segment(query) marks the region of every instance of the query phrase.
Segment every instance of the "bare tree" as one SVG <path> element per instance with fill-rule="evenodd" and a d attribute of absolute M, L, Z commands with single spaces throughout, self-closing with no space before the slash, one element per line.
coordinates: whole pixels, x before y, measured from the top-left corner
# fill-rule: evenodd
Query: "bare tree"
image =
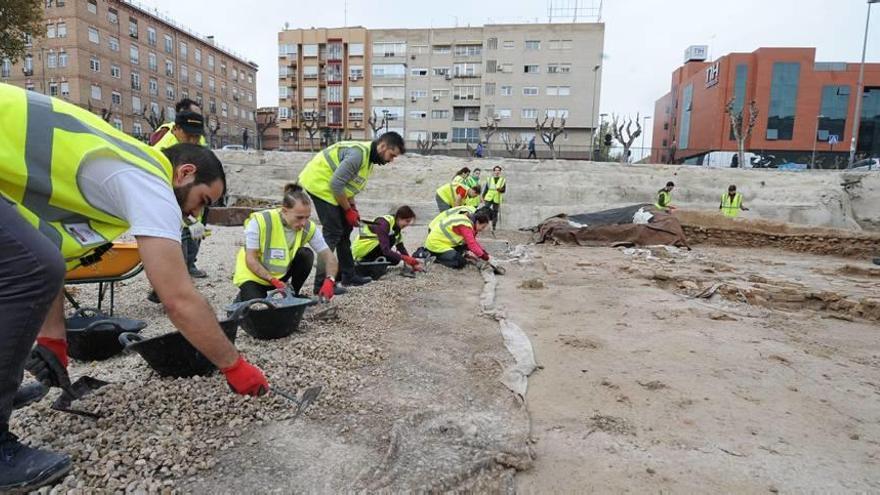
<path fill-rule="evenodd" d="M 743 127 L 744 123 L 744 108 L 734 112 L 735 98 L 732 98 L 727 104 L 725 110 L 729 117 L 734 138 L 737 143 L 739 167 L 745 167 L 745 143 L 750 137 L 756 124 L 759 111 L 755 100 L 752 100 L 749 105 L 749 117 L 744 129 Z"/>
<path fill-rule="evenodd" d="M 432 137 L 423 139 L 419 136 L 416 142 L 417 148 L 422 155 L 427 155 L 431 154 L 434 147 L 439 143 L 438 140 Z"/>
<path fill-rule="evenodd" d="M 150 126 L 151 132 L 155 131 L 160 126 L 164 123 L 164 108 L 160 108 L 158 113 L 154 112 L 152 108 L 147 112 L 145 109 L 142 116 L 149 126 Z"/>
<path fill-rule="evenodd" d="M 368 123 L 371 128 L 373 133 L 373 137 L 376 137 L 378 135 L 378 131 L 385 127 L 387 123 L 387 114 L 383 113 L 381 121 L 379 120 L 375 110 L 373 110 L 372 115 L 368 120 Z"/>
<path fill-rule="evenodd" d="M 216 114 L 211 114 L 208 119 L 207 127 L 209 134 L 209 141 L 212 148 L 216 147 L 215 142 L 215 138 L 221 128 L 221 124 L 219 120 L 216 116 Z"/>
<path fill-rule="evenodd" d="M 642 133 L 642 128 L 640 122 L 640 114 L 637 113 L 635 120 L 627 116 L 622 119 L 617 115 L 613 113 L 612 120 L 612 132 L 614 139 L 618 141 L 623 147 L 623 151 L 620 158 L 620 163 L 624 163 L 629 159 L 631 146 Z M 636 127 L 635 131 L 631 130 L 634 123 Z"/>
<path fill-rule="evenodd" d="M 276 126 L 277 118 L 277 112 L 258 112 L 256 117 L 257 143 L 258 149 L 262 150 L 263 148 L 264 136 L 268 130 Z"/>
<path fill-rule="evenodd" d="M 558 136 L 565 133 L 565 117 L 560 117 L 558 126 L 556 121 L 556 117 L 550 118 L 546 113 L 543 122 L 536 118 L 536 133 L 540 136 L 542 141 L 547 145 L 551 152 L 551 157 L 556 160 L 557 156 L 557 151 L 555 147 L 555 141 Z"/>
<path fill-rule="evenodd" d="M 320 132 L 319 123 L 319 114 L 314 104 L 311 111 L 302 111 L 302 127 L 307 132 L 309 141 L 309 147 L 310 151 L 314 151 L 314 137 Z"/>
<path fill-rule="evenodd" d="M 105 107 L 100 110 L 100 115 L 103 121 L 109 123 L 111 118 L 113 114 L 112 110 Z M 96 113 L 90 101 L 87 104 L 87 109 L 91 112 Z"/>
<path fill-rule="evenodd" d="M 506 150 L 511 157 L 521 158 L 522 151 L 527 148 L 527 142 L 520 137 L 518 137 L 513 141 L 511 141 L 510 136 L 508 132 L 501 132 L 500 137 L 505 146 Z"/>
<path fill-rule="evenodd" d="M 499 119 L 494 116 L 488 116 L 487 114 L 484 124 L 480 126 L 483 131 L 485 137 L 484 141 L 485 145 L 485 154 L 487 157 L 490 156 L 490 141 L 493 135 L 498 131 L 498 127 Z"/>

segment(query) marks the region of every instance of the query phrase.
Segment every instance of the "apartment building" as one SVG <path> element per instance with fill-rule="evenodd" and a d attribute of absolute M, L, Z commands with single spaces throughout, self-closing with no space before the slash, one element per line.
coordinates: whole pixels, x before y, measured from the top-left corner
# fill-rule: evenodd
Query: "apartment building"
<path fill-rule="evenodd" d="M 560 143 L 587 154 L 593 130 L 598 124 L 598 104 L 600 97 L 600 79 L 595 68 L 600 65 L 604 41 L 604 25 L 600 23 L 554 24 L 511 24 L 476 27 L 428 29 L 375 29 L 357 28 L 290 30 L 280 32 L 279 119 L 284 143 L 286 133 L 289 149 L 302 142 L 302 105 L 316 102 L 322 143 L 343 138 L 368 139 L 387 130 L 399 132 L 412 146 L 417 141 L 437 141 L 441 147 L 454 150 L 473 146 L 483 138 L 487 119 L 497 123 L 498 129 L 493 145 L 500 146 L 500 135 L 506 133 L 510 140 L 528 141 L 535 133 L 536 119 L 565 118 L 568 132 Z M 291 73 L 298 69 L 291 62 L 301 63 L 301 40 L 308 38 L 311 52 L 318 53 L 316 68 L 309 69 L 312 78 L 319 80 L 318 89 L 308 90 L 313 98 L 303 99 L 301 72 L 291 79 Z M 321 60 L 321 52 L 328 53 L 334 45 L 343 55 L 338 95 L 331 90 L 332 59 Z M 336 97 L 342 97 L 342 110 L 333 114 Z M 327 77 L 326 105 L 320 80 Z"/>
<path fill-rule="evenodd" d="M 99 114 L 119 129 L 138 137 L 148 135 L 157 121 L 173 121 L 175 102 L 186 97 L 200 102 L 208 122 L 215 124 L 214 146 L 239 142 L 245 128 L 252 137 L 255 133 L 256 89 L 256 64 L 215 43 L 212 37 L 203 38 L 174 21 L 146 10 L 135 3 L 124 0 L 44 0 L 46 33 L 31 44 L 25 57 L 13 64 L 10 60 L 0 61 L 0 81 L 65 99 Z"/>

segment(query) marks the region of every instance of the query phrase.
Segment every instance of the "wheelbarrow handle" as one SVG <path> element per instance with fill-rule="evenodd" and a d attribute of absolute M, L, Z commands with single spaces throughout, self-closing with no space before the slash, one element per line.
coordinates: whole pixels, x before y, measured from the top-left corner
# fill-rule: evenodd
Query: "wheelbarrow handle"
<path fill-rule="evenodd" d="M 142 342 L 144 338 L 138 334 L 131 332 L 126 332 L 119 335 L 118 338 L 120 344 L 124 346 L 125 350 L 129 350 L 132 345 Z"/>
<path fill-rule="evenodd" d="M 116 322 L 111 320 L 99 320 L 91 323 L 84 328 L 83 327 L 83 332 L 89 332 L 97 330 L 100 327 L 109 327 L 116 330 L 125 329 Z"/>

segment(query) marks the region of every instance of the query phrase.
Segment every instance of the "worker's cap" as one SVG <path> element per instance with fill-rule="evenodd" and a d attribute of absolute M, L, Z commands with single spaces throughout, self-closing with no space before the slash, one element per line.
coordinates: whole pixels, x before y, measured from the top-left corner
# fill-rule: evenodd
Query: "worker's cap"
<path fill-rule="evenodd" d="M 736 191 L 737 188 L 736 185 L 731 185 L 728 187 L 728 191 L 731 192 Z"/>
<path fill-rule="evenodd" d="M 204 117 L 198 113 L 190 111 L 183 111 L 178 113 L 175 118 L 175 124 L 188 134 L 193 135 L 204 135 Z"/>

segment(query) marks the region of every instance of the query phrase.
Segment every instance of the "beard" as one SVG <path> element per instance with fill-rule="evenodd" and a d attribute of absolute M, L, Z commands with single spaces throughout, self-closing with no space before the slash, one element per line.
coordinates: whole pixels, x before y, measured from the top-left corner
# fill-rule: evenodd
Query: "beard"
<path fill-rule="evenodd" d="M 185 203 L 190 191 L 194 185 L 192 183 L 185 186 L 180 187 L 176 187 L 173 189 L 177 202 L 183 212 Z"/>

